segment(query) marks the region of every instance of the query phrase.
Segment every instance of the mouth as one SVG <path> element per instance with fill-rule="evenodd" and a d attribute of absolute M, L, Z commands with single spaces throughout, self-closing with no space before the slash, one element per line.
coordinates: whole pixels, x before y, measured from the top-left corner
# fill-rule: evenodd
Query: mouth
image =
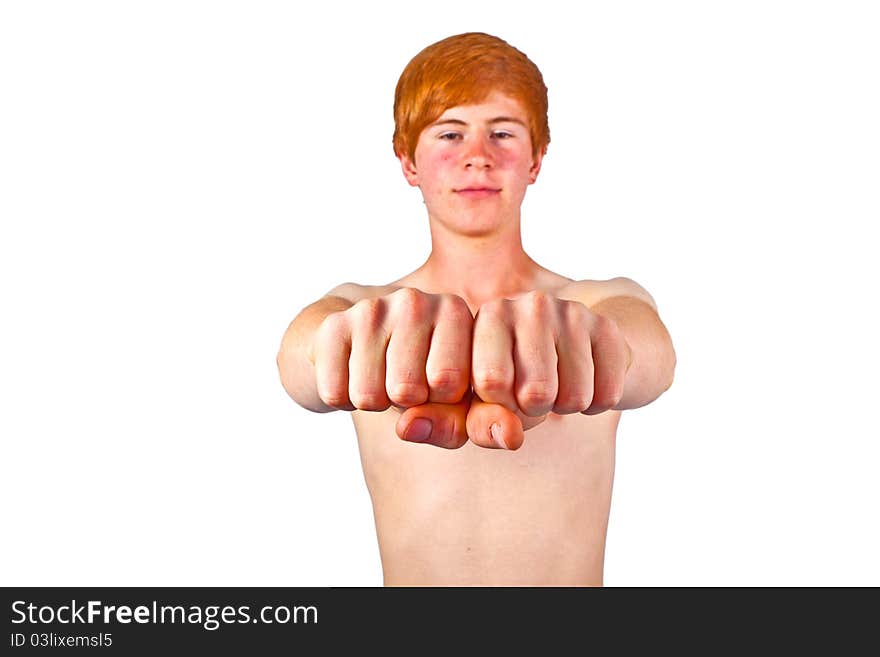
<path fill-rule="evenodd" d="M 456 193 L 467 198 L 471 198 L 476 199 L 493 197 L 499 193 L 501 189 L 485 187 L 470 187 L 461 189 L 454 190 Z"/>

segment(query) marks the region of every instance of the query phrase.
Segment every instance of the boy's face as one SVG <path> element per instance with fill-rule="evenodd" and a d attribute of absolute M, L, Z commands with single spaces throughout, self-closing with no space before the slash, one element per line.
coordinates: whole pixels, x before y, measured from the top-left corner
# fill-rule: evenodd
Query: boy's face
<path fill-rule="evenodd" d="M 528 185 L 534 183 L 540 170 L 543 154 L 533 157 L 526 112 L 519 102 L 496 91 L 482 104 L 457 106 L 446 110 L 437 121 L 425 128 L 420 135 L 415 151 L 415 163 L 404 154 L 399 156 L 404 174 L 411 185 L 420 187 L 431 218 L 454 232 L 474 236 L 491 234 L 511 221 L 518 221 L 520 207 Z"/>

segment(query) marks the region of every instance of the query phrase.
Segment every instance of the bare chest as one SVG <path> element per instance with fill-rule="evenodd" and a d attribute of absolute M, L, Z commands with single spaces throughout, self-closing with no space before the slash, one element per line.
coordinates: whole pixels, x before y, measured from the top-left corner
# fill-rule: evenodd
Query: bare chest
<path fill-rule="evenodd" d="M 517 451 L 487 449 L 468 443 L 457 451 L 401 441 L 393 430 L 398 414 L 393 408 L 383 413 L 354 412 L 353 416 L 365 478 L 371 496 L 386 583 L 443 582 L 447 584 L 565 582 L 600 582 L 612 487 L 616 430 L 620 412 L 610 412 L 595 416 L 551 414 L 544 423 L 526 432 L 524 445 Z"/>
<path fill-rule="evenodd" d="M 365 479 L 372 498 L 377 523 L 393 520 L 399 526 L 395 530 L 405 533 L 408 521 L 415 527 L 428 520 L 456 525 L 466 531 L 492 533 L 491 523 L 577 523 L 579 518 L 607 516 L 614 470 L 615 439 L 620 412 L 610 412 L 595 416 L 551 414 L 544 423 L 526 432 L 524 445 L 517 451 L 487 449 L 468 443 L 458 450 L 449 450 L 429 445 L 404 442 L 397 437 L 394 428 L 399 413 L 390 409 L 383 413 L 354 412 L 353 416 Z"/>

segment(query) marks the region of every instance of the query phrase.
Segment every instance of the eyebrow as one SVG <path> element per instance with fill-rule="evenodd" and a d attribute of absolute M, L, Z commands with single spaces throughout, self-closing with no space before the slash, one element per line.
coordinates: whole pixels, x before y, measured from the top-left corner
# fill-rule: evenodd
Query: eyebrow
<path fill-rule="evenodd" d="M 509 122 L 518 124 L 524 127 L 528 127 L 522 120 L 512 117 L 500 116 L 502 117 L 496 117 L 488 121 L 489 124 L 493 124 L 505 122 Z M 452 118 L 448 118 L 439 120 L 431 124 L 429 127 L 434 127 L 445 124 L 454 124 L 467 126 L 469 124 L 463 120 Z"/>

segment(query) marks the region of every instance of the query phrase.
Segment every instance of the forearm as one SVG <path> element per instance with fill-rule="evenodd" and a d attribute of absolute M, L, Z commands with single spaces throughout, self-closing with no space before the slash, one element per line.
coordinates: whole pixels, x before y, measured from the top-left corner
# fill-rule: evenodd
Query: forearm
<path fill-rule="evenodd" d="M 673 381 L 676 357 L 669 333 L 653 308 L 642 300 L 627 296 L 615 296 L 603 300 L 590 307 L 591 312 L 605 316 L 615 321 L 623 334 L 632 352 L 632 361 L 625 377 L 623 398 L 614 408 L 618 410 L 637 408 L 652 402 L 670 387 Z"/>
<path fill-rule="evenodd" d="M 321 400 L 317 390 L 314 364 L 310 356 L 316 331 L 324 319 L 331 313 L 346 310 L 352 306 L 352 302 L 338 296 L 327 296 L 303 309 L 291 323 L 284 334 L 276 360 L 282 385 L 292 399 L 304 408 L 316 412 L 328 412 L 336 409 L 327 405 Z"/>

